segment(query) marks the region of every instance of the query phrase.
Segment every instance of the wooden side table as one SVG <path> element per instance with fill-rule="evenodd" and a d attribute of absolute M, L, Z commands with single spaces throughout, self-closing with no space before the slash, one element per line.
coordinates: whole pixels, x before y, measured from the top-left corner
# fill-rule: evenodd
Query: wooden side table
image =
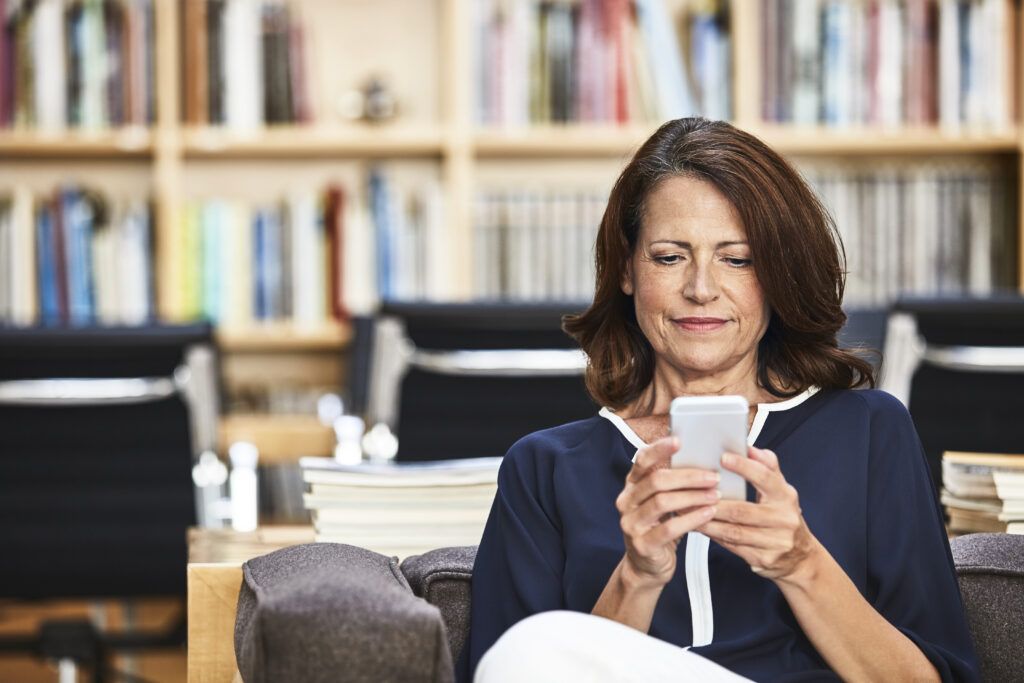
<path fill-rule="evenodd" d="M 237 600 L 242 579 L 241 565 L 244 561 L 285 547 L 315 541 L 312 526 L 271 526 L 244 533 L 220 529 L 190 529 L 189 534 L 189 559 L 187 567 L 188 653 L 188 683 L 230 683 L 240 681 L 234 653 L 233 636 Z"/>

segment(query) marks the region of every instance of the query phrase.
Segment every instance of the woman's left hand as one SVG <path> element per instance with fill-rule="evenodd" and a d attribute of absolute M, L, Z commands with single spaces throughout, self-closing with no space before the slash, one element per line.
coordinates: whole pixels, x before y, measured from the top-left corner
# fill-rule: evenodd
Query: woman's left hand
<path fill-rule="evenodd" d="M 779 468 L 777 457 L 773 451 L 750 447 L 746 458 L 727 453 L 722 458 L 723 468 L 737 473 L 754 486 L 757 492 L 757 502 L 722 500 L 717 504 L 717 511 L 713 519 L 696 529 L 746 561 L 755 573 L 773 580 L 785 580 L 793 577 L 812 562 L 819 546 L 802 517 L 797 490 L 786 481 Z"/>

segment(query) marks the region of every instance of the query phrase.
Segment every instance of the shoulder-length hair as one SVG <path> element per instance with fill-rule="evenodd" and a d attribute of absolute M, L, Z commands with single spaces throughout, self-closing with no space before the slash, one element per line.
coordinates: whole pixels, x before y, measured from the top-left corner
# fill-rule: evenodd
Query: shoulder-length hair
<path fill-rule="evenodd" d="M 724 122 L 688 117 L 666 122 L 642 145 L 616 181 L 602 219 L 595 246 L 596 280 L 594 300 L 585 312 L 563 317 L 563 329 L 575 339 L 589 358 L 585 381 L 589 392 L 598 404 L 620 409 L 634 401 L 653 380 L 655 352 L 638 325 L 633 299 L 621 290 L 626 265 L 636 246 L 647 198 L 660 182 L 672 176 L 695 177 L 711 183 L 734 205 L 744 226 L 753 257 L 753 266 L 771 312 L 768 327 L 758 346 L 757 378 L 763 389 L 780 398 L 795 396 L 813 385 L 826 389 L 874 385 L 873 367 L 864 359 L 837 346 L 837 334 L 847 318 L 841 307 L 845 281 L 845 254 L 832 218 L 802 177 L 785 159 L 755 137 Z"/>

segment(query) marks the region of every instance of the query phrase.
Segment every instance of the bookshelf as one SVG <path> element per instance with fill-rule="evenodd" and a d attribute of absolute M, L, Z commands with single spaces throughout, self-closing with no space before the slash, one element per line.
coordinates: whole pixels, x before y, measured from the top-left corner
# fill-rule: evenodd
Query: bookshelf
<path fill-rule="evenodd" d="M 246 328 L 220 328 L 216 334 L 219 347 L 227 353 L 249 351 L 324 351 L 341 350 L 350 342 L 351 332 L 349 326 L 339 323 L 331 323 L 317 327 L 305 328 L 285 323 L 276 323 Z"/>
<path fill-rule="evenodd" d="M 122 190 L 146 189 L 154 199 L 158 309 L 170 311 L 178 284 L 170 262 L 184 204 L 213 185 L 257 197 L 285 186 L 318 185 L 336 173 L 353 180 L 372 162 L 392 164 L 420 177 L 437 177 L 445 203 L 445 290 L 455 301 L 467 298 L 473 290 L 473 201 L 482 186 L 567 176 L 584 177 L 610 185 L 622 163 L 653 129 L 652 125 L 551 124 L 522 128 L 496 128 L 476 124 L 474 0 L 294 0 L 291 4 L 311 32 L 309 78 L 319 94 L 313 101 L 313 125 L 272 125 L 245 133 L 184 121 L 186 58 L 182 43 L 185 1 L 155 0 L 155 51 L 156 117 L 151 128 L 54 133 L 0 130 L 0 187 L 22 178 L 52 177 L 73 167 L 84 177 L 97 174 L 99 184 Z M 1024 106 L 1024 20 L 1017 4 L 1007 0 L 1006 54 L 999 57 L 1011 83 L 1012 113 L 1009 125 L 983 128 L 965 126 L 955 131 L 934 126 L 830 127 L 772 123 L 762 119 L 761 3 L 749 0 L 729 1 L 732 120 L 786 154 L 820 159 L 875 158 L 927 159 L 934 156 L 974 156 L 999 159 L 1014 168 L 1016 193 L 1017 287 L 1024 292 L 1024 128 L 1019 124 Z M 241 383 L 261 371 L 257 358 L 317 367 L 322 372 L 327 358 L 334 358 L 328 374 L 343 378 L 343 359 L 351 334 L 343 323 L 332 322 L 311 330 L 280 323 L 221 329 L 217 336 L 227 357 L 228 384 Z M 344 122 L 335 110 L 338 94 L 373 73 L 385 73 L 399 100 L 399 116 L 392 122 L 370 125 Z M 289 443 L 308 444 L 323 438 L 316 425 L 292 422 L 290 416 L 263 419 L 245 415 L 225 420 L 225 435 L 249 434 L 286 456 Z M 677 11 L 687 0 L 665 0 L 670 11 Z M 309 438 L 290 438 L 305 429 Z"/>

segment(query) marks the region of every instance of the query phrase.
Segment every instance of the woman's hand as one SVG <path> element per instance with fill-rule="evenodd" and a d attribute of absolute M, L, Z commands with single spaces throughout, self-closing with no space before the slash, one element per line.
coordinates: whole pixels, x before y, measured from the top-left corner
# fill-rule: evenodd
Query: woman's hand
<path fill-rule="evenodd" d="M 749 447 L 747 459 L 727 452 L 722 459 L 723 467 L 739 474 L 757 489 L 757 502 L 735 501 L 722 501 L 713 519 L 697 529 L 746 561 L 754 572 L 773 580 L 785 580 L 796 576 L 800 570 L 809 567 L 819 546 L 802 517 L 797 490 L 787 483 L 779 468 L 777 456 L 770 450 Z"/>
<path fill-rule="evenodd" d="M 669 463 L 672 454 L 678 450 L 678 439 L 670 436 L 656 441 L 640 450 L 627 477 L 624 489 L 616 500 L 626 547 L 622 568 L 625 578 L 637 586 L 658 587 L 665 585 L 675 573 L 677 545 L 683 535 L 711 519 L 719 499 L 717 484 L 719 477 L 717 472 L 694 468 L 670 468 Z"/>

